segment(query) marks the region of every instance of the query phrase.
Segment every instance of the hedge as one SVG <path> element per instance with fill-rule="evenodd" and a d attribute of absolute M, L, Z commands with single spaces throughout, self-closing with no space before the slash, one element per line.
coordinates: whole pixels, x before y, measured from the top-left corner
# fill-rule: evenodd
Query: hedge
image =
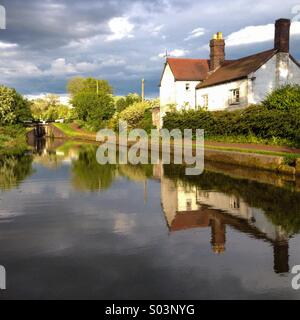
<path fill-rule="evenodd" d="M 289 140 L 298 145 L 300 144 L 300 110 L 289 111 L 277 110 L 270 110 L 263 106 L 252 106 L 244 110 L 231 112 L 227 111 L 210 112 L 202 110 L 198 111 L 191 110 L 187 111 L 167 113 L 164 119 L 164 128 L 171 130 L 176 129 L 184 130 L 185 129 L 204 129 L 206 137 L 222 135 L 225 136 L 243 136 L 253 135 L 259 138 L 267 139 L 280 138 Z"/>

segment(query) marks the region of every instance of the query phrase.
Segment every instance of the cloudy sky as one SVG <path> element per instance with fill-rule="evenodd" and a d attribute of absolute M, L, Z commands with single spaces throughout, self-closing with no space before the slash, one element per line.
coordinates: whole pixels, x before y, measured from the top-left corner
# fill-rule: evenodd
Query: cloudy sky
<path fill-rule="evenodd" d="M 274 47 L 273 46 L 274 21 L 279 17 L 293 18 L 291 52 L 300 61 L 300 0 L 263 0 L 255 2 L 251 0 L 235 0 L 227 1 L 221 0 L 113 0 L 0 0 L 0 5 L 6 8 L 6 30 L 0 30 L 0 83 L 14 87 L 24 94 L 37 94 L 50 92 L 64 95 L 67 79 L 77 75 L 96 77 L 109 80 L 114 87 L 116 95 L 140 90 L 140 80 L 145 77 L 148 97 L 158 95 L 158 85 L 164 61 L 164 53 L 166 49 L 174 57 L 192 57 L 207 58 L 209 54 L 208 49 L 208 42 L 214 32 L 222 31 L 227 40 L 227 58 L 236 58 Z"/>

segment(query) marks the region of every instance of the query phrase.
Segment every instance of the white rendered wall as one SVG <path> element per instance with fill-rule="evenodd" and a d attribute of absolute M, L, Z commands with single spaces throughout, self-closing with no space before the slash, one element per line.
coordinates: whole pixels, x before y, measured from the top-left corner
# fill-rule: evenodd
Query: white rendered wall
<path fill-rule="evenodd" d="M 249 103 L 258 103 L 265 99 L 266 95 L 274 90 L 280 86 L 288 84 L 300 84 L 300 69 L 290 58 L 288 54 L 279 53 L 271 59 L 258 70 L 249 77 L 256 79 L 252 81 L 252 96 L 250 89 Z"/>
<path fill-rule="evenodd" d="M 211 111 L 230 109 L 234 110 L 240 108 L 248 106 L 248 80 L 246 79 L 230 82 L 223 84 L 197 90 L 196 99 L 197 106 L 203 106 L 203 96 L 208 94 L 208 110 Z M 229 105 L 229 99 L 231 98 L 232 90 L 240 88 L 240 105 Z"/>

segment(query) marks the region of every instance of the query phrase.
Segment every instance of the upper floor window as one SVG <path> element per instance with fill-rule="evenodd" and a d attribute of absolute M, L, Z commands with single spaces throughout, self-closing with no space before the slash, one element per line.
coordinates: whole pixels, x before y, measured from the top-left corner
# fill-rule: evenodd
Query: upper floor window
<path fill-rule="evenodd" d="M 186 91 L 190 91 L 190 83 L 186 83 Z"/>
<path fill-rule="evenodd" d="M 229 100 L 229 104 L 239 104 L 240 102 L 240 89 L 239 88 L 231 90 L 231 96 Z"/>

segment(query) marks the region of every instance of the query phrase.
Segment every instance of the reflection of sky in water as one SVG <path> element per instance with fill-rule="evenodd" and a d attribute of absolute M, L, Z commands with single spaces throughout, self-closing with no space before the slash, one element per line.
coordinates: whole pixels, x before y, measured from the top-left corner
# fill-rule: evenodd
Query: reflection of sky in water
<path fill-rule="evenodd" d="M 272 245 L 268 240 L 255 238 L 249 233 L 243 232 L 230 225 L 226 225 L 226 251 L 222 254 L 218 255 L 213 252 L 211 246 L 211 227 L 184 228 L 174 233 L 168 225 L 168 213 L 162 209 L 173 196 L 170 191 L 166 201 L 162 195 L 162 181 L 149 178 L 146 184 L 141 180 L 131 181 L 128 176 L 116 175 L 107 189 L 89 191 L 79 189 L 74 185 L 72 165 L 65 163 L 55 169 L 34 163 L 34 173 L 13 190 L 0 192 L 0 263 L 6 267 L 9 275 L 9 284 L 7 292 L 0 292 L 0 298 L 126 298 L 146 298 L 161 299 L 184 298 L 188 299 L 215 298 L 300 298 L 300 292 L 293 291 L 290 284 L 292 278 L 289 274 L 279 275 L 274 272 L 273 267 L 274 261 Z M 298 235 L 289 240 L 289 266 L 300 264 L 300 239 Z M 192 196 L 187 193 L 187 207 L 191 209 Z M 178 187 L 175 183 L 171 186 L 178 196 Z M 132 174 L 127 170 L 123 170 L 127 174 Z"/>

